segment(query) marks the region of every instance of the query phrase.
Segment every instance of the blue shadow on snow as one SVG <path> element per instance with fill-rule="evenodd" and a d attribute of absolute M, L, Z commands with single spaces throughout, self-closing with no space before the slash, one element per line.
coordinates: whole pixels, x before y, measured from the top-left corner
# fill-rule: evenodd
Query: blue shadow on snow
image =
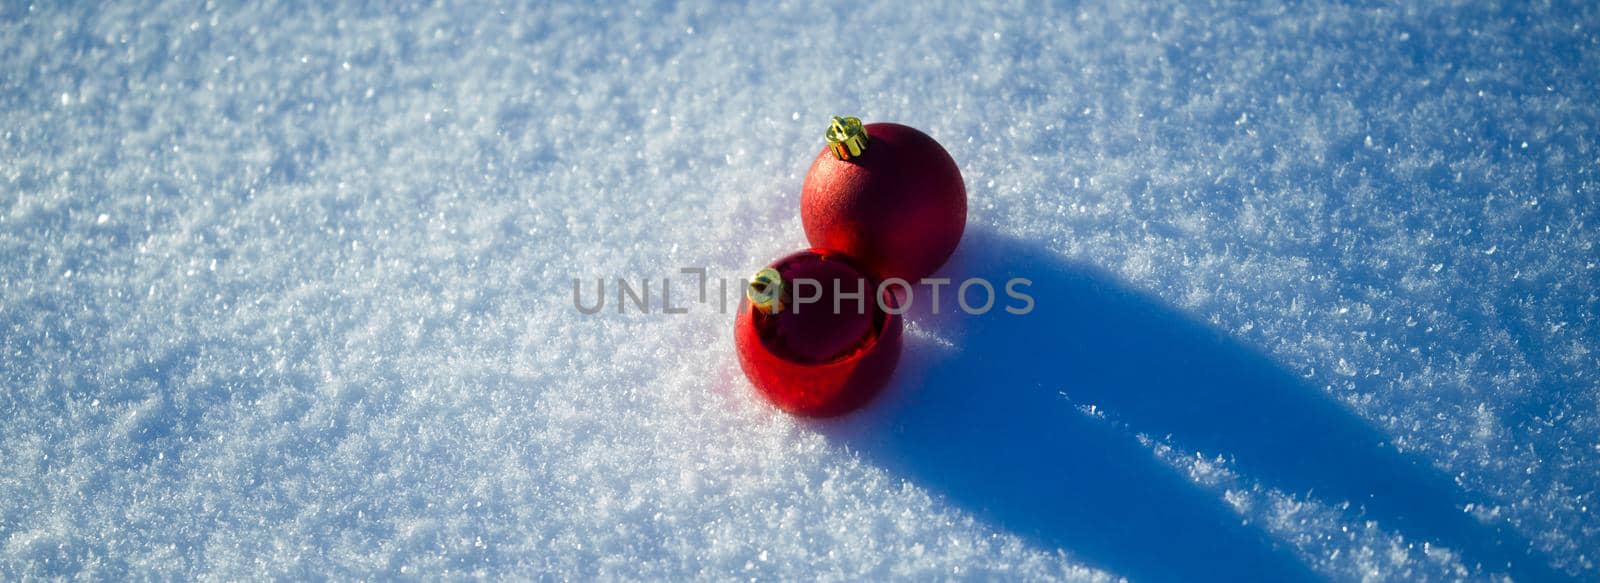
<path fill-rule="evenodd" d="M 1070 263 L 1037 245 L 980 231 L 971 232 L 942 274 L 957 282 L 981 275 L 1001 286 L 1010 276 L 1031 278 L 1036 309 L 1025 317 L 1005 313 L 1003 291 L 994 310 L 983 316 L 953 315 L 954 299 L 942 298 L 943 314 L 929 315 L 927 298 L 918 298 L 908 316 L 937 336 L 953 340 L 953 349 L 909 337 L 897 375 L 877 402 L 845 418 L 817 422 L 816 427 L 831 439 L 1039 547 L 1067 550 L 1077 559 L 1138 580 L 1306 580 L 1319 578 L 1291 550 L 1244 520 L 1216 496 L 1159 460 L 1133 436 L 1139 432 L 1209 456 L 1224 455 L 1241 475 L 1266 485 L 1332 503 L 1347 501 L 1382 527 L 1453 549 L 1467 562 L 1523 580 L 1566 579 L 1507 526 L 1483 524 L 1461 510 L 1469 499 L 1447 478 L 1421 460 L 1397 451 L 1368 423 L 1258 352 L 1092 267 Z M 1110 417 L 1100 420 L 1075 408 L 1092 405 Z"/>

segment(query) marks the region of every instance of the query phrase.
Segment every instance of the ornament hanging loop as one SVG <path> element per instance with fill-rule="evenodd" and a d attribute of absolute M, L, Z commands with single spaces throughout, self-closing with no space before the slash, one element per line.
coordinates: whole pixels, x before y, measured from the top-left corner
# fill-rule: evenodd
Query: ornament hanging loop
<path fill-rule="evenodd" d="M 865 152 L 869 136 L 860 119 L 855 117 L 846 117 L 834 116 L 826 135 L 829 148 L 839 160 L 849 160 L 860 156 Z"/>

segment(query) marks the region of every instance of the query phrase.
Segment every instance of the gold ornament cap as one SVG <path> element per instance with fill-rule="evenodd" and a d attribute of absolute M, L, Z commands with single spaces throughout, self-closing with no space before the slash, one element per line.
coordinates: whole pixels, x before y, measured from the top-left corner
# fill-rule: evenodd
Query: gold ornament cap
<path fill-rule="evenodd" d="M 848 160 L 861 156 L 866 150 L 869 136 L 860 119 L 856 117 L 846 117 L 834 116 L 826 135 L 829 148 L 839 160 Z"/>
<path fill-rule="evenodd" d="M 747 285 L 746 292 L 747 297 L 755 308 L 763 313 L 774 314 L 781 312 L 784 308 L 782 297 L 784 285 L 783 279 L 777 270 L 769 267 L 761 270 L 752 277 Z"/>

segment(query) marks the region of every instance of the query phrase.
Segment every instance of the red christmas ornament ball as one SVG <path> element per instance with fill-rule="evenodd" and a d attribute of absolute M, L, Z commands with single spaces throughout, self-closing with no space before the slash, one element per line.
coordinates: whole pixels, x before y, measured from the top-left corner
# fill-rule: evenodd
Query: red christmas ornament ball
<path fill-rule="evenodd" d="M 880 282 L 848 258 L 831 250 L 811 249 L 782 258 L 757 275 L 738 312 L 735 327 L 735 343 L 741 366 L 756 389 L 778 408 L 796 415 L 824 417 L 847 413 L 863 405 L 880 391 L 893 371 L 901 349 L 902 318 L 883 309 L 899 310 L 894 295 L 885 293 L 882 307 L 875 299 Z M 839 310 L 835 310 L 836 289 L 846 295 L 861 291 L 861 300 L 839 296 Z M 815 281 L 815 286 L 796 282 Z"/>
<path fill-rule="evenodd" d="M 937 270 L 955 250 L 963 234 L 967 209 L 965 185 L 955 161 L 939 143 L 919 130 L 895 123 L 878 123 L 862 126 L 856 118 L 836 118 L 828 134 L 830 144 L 815 159 L 804 182 L 801 198 L 801 218 L 810 245 L 840 251 L 852 256 L 883 279 L 898 278 L 913 284 Z"/>

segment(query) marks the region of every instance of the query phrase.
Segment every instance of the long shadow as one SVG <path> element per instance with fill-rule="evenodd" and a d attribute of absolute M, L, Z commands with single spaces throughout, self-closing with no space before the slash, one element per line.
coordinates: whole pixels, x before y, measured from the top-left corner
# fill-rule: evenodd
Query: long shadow
<path fill-rule="evenodd" d="M 1333 502 L 1348 501 L 1385 527 L 1459 551 L 1466 563 L 1523 580 L 1565 579 L 1507 527 L 1482 524 L 1461 510 L 1468 500 L 1451 481 L 1422 462 L 1385 445 L 1385 437 L 1361 419 L 1255 351 L 1092 268 L 1068 263 L 1041 247 L 979 231 L 970 234 L 944 274 L 956 281 L 983 275 L 1000 288 L 1009 277 L 1029 277 L 1036 308 L 1028 315 L 1005 314 L 1003 291 L 994 310 L 983 316 L 956 315 L 946 288 L 942 315 L 928 315 L 925 296 L 909 316 L 953 345 L 910 341 L 893 384 L 876 403 L 846 418 L 817 423 L 819 430 L 881 465 L 935 491 L 1006 530 L 1136 580 L 1304 580 L 1317 578 L 1294 554 L 1160 460 L 1132 437 L 1132 431 L 1169 439 L 1182 448 L 1231 457 L 1240 472 L 1273 487 Z M 1117 420 L 1111 424 L 1076 409 L 1091 404 Z"/>

